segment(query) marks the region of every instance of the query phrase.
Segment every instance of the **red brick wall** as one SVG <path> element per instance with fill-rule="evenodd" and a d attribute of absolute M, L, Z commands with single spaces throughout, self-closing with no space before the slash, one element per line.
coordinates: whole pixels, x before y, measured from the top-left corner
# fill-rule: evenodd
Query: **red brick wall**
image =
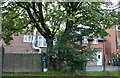
<path fill-rule="evenodd" d="M 23 39 L 24 39 L 24 35 L 19 35 L 21 36 L 13 36 L 13 40 L 12 40 L 10 45 L 8 47 L 4 42 L 0 42 L 1 43 L 3 44 L 5 48 L 5 52 L 8 53 L 27 53 L 31 51 L 37 52 L 32 48 L 32 43 L 30 42 L 24 42 Z M 42 51 L 45 52 L 46 50 L 46 48 L 42 48 Z M 42 35 L 38 33 L 37 33 L 37 36 Z M 35 38 L 38 39 L 37 37 Z M 28 32 L 27 34 L 29 34 Z M 36 43 L 37 45 L 37 42 Z"/>
<path fill-rule="evenodd" d="M 94 48 L 98 48 L 102 49 L 103 47 L 103 42 L 99 42 L 98 44 L 92 44 L 92 41 L 91 43 L 92 45 L 90 46 Z"/>
<path fill-rule="evenodd" d="M 111 48 L 111 53 L 117 52 L 116 51 L 116 36 L 115 27 L 113 26 L 112 28 L 108 29 L 107 30 L 107 31 L 109 34 L 110 35 L 105 37 L 107 41 L 107 48 L 106 46 L 107 50 Z M 109 45 L 110 43 L 111 45 L 112 46 Z"/>
<path fill-rule="evenodd" d="M 11 45 L 10 46 L 6 46 L 5 48 L 7 53 L 27 53 L 29 51 L 33 50 L 31 46 L 31 43 L 25 42 L 23 42 L 23 35 L 19 36 L 13 36 L 13 39 L 15 40 L 11 41 Z M 107 30 L 107 32 L 110 33 L 109 36 L 105 37 L 108 41 L 105 45 L 105 50 L 107 54 L 111 53 L 116 52 L 116 40 L 115 33 L 116 35 L 114 27 Z M 100 43 L 96 45 L 97 44 L 93 44 L 92 47 L 97 48 L 103 48 L 103 43 L 102 42 L 98 42 Z M 45 50 L 47 49 L 43 48 L 44 51 L 47 51 Z M 42 35 L 40 34 L 38 33 L 38 35 Z"/>
<path fill-rule="evenodd" d="M 32 50 L 31 45 L 31 43 L 25 42 L 23 42 L 24 35 L 20 35 L 22 36 L 13 36 L 13 39 L 15 40 L 12 40 L 10 45 L 9 46 L 5 46 L 5 52 L 10 53 L 26 53 L 31 50 Z M 5 45 L 5 44 L 4 43 L 4 45 Z"/>

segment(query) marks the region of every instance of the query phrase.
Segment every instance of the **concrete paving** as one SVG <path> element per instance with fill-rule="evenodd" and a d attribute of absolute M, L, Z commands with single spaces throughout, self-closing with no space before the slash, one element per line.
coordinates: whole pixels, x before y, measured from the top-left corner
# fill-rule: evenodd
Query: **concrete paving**
<path fill-rule="evenodd" d="M 88 71 L 103 71 L 103 66 L 87 66 L 86 69 Z M 106 66 L 106 70 L 109 71 L 120 70 L 120 66 Z"/>

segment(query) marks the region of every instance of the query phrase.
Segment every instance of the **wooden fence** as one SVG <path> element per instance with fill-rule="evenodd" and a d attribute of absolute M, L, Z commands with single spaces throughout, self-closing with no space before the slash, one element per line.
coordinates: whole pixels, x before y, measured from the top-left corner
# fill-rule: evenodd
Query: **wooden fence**
<path fill-rule="evenodd" d="M 41 55 L 39 54 L 17 54 L 5 53 L 4 58 L 3 72 L 40 72 L 41 70 Z"/>
<path fill-rule="evenodd" d="M 1 78 L 2 74 L 2 49 L 0 45 L 0 78 Z"/>

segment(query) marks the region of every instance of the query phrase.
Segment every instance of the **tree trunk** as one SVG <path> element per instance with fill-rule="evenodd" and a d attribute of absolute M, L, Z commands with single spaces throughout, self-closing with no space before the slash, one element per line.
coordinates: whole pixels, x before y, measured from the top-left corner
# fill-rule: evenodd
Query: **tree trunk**
<path fill-rule="evenodd" d="M 47 68 L 49 68 L 50 70 L 51 66 L 51 59 L 50 52 L 52 51 L 53 43 L 53 39 L 47 39 Z"/>

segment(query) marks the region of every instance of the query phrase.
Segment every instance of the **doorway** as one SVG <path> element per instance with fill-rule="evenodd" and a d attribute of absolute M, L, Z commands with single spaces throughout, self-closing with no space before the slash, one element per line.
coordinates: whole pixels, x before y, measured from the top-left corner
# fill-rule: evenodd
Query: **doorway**
<path fill-rule="evenodd" d="M 97 52 L 97 65 L 102 65 L 102 52 Z"/>

